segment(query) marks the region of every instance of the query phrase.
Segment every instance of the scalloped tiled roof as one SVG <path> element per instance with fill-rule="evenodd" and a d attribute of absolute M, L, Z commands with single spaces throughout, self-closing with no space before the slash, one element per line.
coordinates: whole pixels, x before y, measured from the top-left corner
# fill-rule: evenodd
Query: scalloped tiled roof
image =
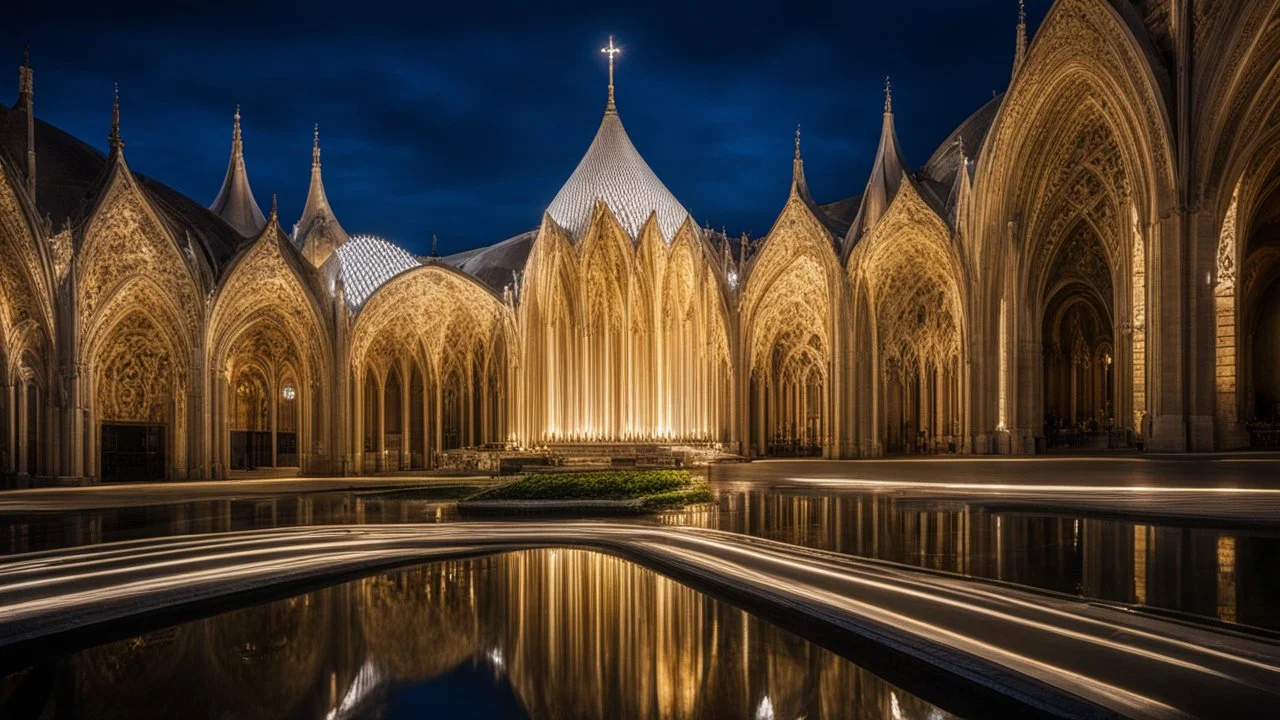
<path fill-rule="evenodd" d="M 341 259 L 341 276 L 346 292 L 347 303 L 352 307 L 360 307 L 381 285 L 407 269 L 421 265 L 420 261 L 406 250 L 386 240 L 370 235 L 356 235 L 335 250 Z"/>
<path fill-rule="evenodd" d="M 548 207 L 547 212 L 555 222 L 566 229 L 577 241 L 589 227 L 597 198 L 602 199 L 633 240 L 637 240 L 641 228 L 651 213 L 656 213 L 659 228 L 665 240 L 670 242 L 689 214 L 656 176 L 632 144 L 616 112 L 606 112 L 595 138 L 580 163 Z"/>

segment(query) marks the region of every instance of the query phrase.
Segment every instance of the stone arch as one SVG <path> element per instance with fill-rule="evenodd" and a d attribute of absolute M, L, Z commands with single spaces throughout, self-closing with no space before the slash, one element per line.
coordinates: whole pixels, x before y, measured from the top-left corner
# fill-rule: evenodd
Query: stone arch
<path fill-rule="evenodd" d="M 50 252 L 51 243 L 39 241 L 41 235 L 33 207 L 22 190 L 20 176 L 0 157 L 0 474 L 58 474 L 48 436 L 54 426 L 55 399 L 62 400 L 63 388 L 75 388 L 72 380 L 54 377 L 53 336 L 54 318 L 52 289 L 56 270 Z M 57 248 L 69 248 L 69 236 L 65 233 L 58 236 Z M 51 392 L 56 381 L 61 383 L 57 393 Z M 68 402 L 57 402 L 58 407 L 66 407 Z"/>
<path fill-rule="evenodd" d="M 85 366 L 94 369 L 90 382 L 90 433 L 86 463 L 87 473 L 105 481 L 177 479 L 186 476 L 188 444 L 191 341 L 180 317 L 162 290 L 148 278 L 136 278 L 119 291 L 84 337 Z"/>
<path fill-rule="evenodd" d="M 1196 190 L 1201 212 L 1195 225 L 1200 231 L 1193 254 L 1204 266 L 1213 268 L 1213 367 L 1214 447 L 1231 450 L 1251 445 L 1272 446 L 1268 393 L 1259 392 L 1257 373 L 1266 369 L 1267 336 L 1270 279 L 1273 275 L 1276 209 L 1280 202 L 1280 77 L 1280 3 L 1260 2 L 1240 5 L 1205 42 L 1222 61 L 1209 65 L 1198 83 L 1200 115 L 1197 119 L 1196 166 L 1201 172 Z"/>
<path fill-rule="evenodd" d="M 1082 227 L 1089 227 L 1105 246 L 1114 298 L 1115 358 L 1123 403 L 1115 415 L 1128 432 L 1141 433 L 1142 423 L 1132 419 L 1158 406 L 1158 375 L 1149 371 L 1162 363 L 1159 343 L 1148 337 L 1145 317 L 1160 313 L 1155 299 L 1133 296 L 1162 237 L 1177 245 L 1177 228 L 1165 212 L 1177 202 L 1169 115 L 1145 50 L 1111 6 L 1087 0 L 1065 0 L 1054 5 L 1039 32 L 1000 109 L 980 155 L 975 178 L 975 228 L 983 246 L 973 249 L 981 264 L 978 310 L 981 336 L 975 333 L 976 353 L 989 358 L 1014 348 L 1001 379 L 997 363 L 984 364 L 974 380 L 972 395 L 983 399 L 974 405 L 973 421 L 980 445 L 988 447 L 1002 401 L 1008 418 L 1012 452 L 1031 452 L 1043 431 L 1042 336 L 1046 285 L 1060 246 Z M 998 397 L 997 387 L 1005 387 L 1005 398 Z"/>
<path fill-rule="evenodd" d="M 197 455 L 202 446 L 198 431 L 198 342 L 204 324 L 205 296 L 197 279 L 197 259 L 179 246 L 121 164 L 113 166 L 104 191 L 86 227 L 76 263 L 75 305 L 80 333 L 76 357 L 83 367 L 93 368 L 84 447 L 86 475 L 99 476 L 107 462 L 127 480 L 137 471 L 152 479 L 184 479 L 199 466 Z M 164 367 L 166 372 L 141 377 L 133 375 L 149 367 Z M 144 458 L 137 467 L 129 465 L 128 457 Z"/>
<path fill-rule="evenodd" d="M 1280 352 L 1280 126 L 1276 126 L 1239 178 L 1220 231 L 1214 294 L 1217 323 L 1216 413 L 1218 447 L 1280 447 L 1280 369 L 1274 359 Z"/>
<path fill-rule="evenodd" d="M 468 276 L 444 265 L 428 264 L 406 270 L 380 286 L 361 307 L 351 330 L 349 365 L 352 375 L 353 407 L 362 408 L 352 423 L 353 447 L 364 447 L 366 451 L 350 459 L 357 472 L 371 472 L 410 466 L 413 438 L 400 439 L 400 452 L 389 456 L 384 427 L 373 433 L 366 431 L 372 418 L 385 418 L 382 407 L 389 373 L 395 372 L 401 390 L 400 405 L 402 412 L 420 405 L 424 416 L 420 421 L 402 416 L 401 432 L 421 424 L 429 443 L 430 462 L 439 463 L 446 446 L 445 427 L 457 428 L 459 446 L 471 446 L 502 440 L 505 394 L 486 390 L 506 385 L 506 369 L 486 360 L 487 355 L 508 342 L 506 331 L 510 324 L 510 310 L 492 292 Z M 419 404 L 406 396 L 413 383 L 410 370 L 416 364 L 422 371 L 424 396 Z M 378 412 L 371 412 L 369 393 L 377 391 Z M 452 406 L 446 407 L 446 390 L 454 391 Z M 376 448 L 365 447 L 365 439 L 373 437 Z M 369 386 L 368 377 L 376 377 L 376 388 Z"/>
<path fill-rule="evenodd" d="M 272 415 L 259 441 L 269 447 L 270 467 L 297 467 L 299 472 L 331 472 L 328 448 L 332 447 L 332 351 L 328 318 L 310 286 L 297 253 L 272 222 L 260 237 L 234 258 L 212 300 L 207 336 L 210 400 L 212 423 L 210 460 L 214 477 L 224 477 L 233 464 L 234 446 L 247 440 L 229 425 L 234 367 L 252 361 L 264 366 L 272 392 Z M 291 430 L 282 429 L 279 419 L 286 371 L 292 371 L 293 406 L 296 422 Z"/>
<path fill-rule="evenodd" d="M 838 385 L 838 362 L 843 330 L 842 319 L 846 293 L 832 235 L 816 219 L 798 195 L 793 193 L 756 256 L 751 260 L 739 306 L 743 340 L 742 361 L 744 396 L 749 409 L 743 429 L 742 449 L 751 448 L 754 455 L 821 455 L 834 458 L 841 442 L 836 394 Z"/>
<path fill-rule="evenodd" d="M 946 223 L 931 209 L 911 183 L 905 182 L 877 225 L 853 251 L 848 259 L 851 282 L 866 294 L 872 331 L 859 335 L 860 340 L 874 348 L 875 363 L 870 366 L 869 383 L 857 386 L 860 398 L 874 396 L 877 410 L 863 430 L 872 432 L 871 442 L 890 452 L 960 452 L 966 448 L 966 400 L 962 370 L 966 365 L 966 286 L 962 264 Z"/>

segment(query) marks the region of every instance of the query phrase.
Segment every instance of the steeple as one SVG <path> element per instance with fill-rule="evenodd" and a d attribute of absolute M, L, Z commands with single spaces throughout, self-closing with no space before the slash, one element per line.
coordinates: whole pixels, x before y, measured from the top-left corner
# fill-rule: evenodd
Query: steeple
<path fill-rule="evenodd" d="M 814 203 L 807 184 L 801 152 L 801 129 L 798 123 L 795 132 L 792 186 L 791 191 L 799 196 L 807 204 L 813 207 Z"/>
<path fill-rule="evenodd" d="M 884 109 L 881 134 L 877 151 L 858 215 L 850 229 L 846 240 L 852 241 L 875 225 L 894 198 L 909 168 L 900 149 L 895 130 L 890 80 L 886 77 Z"/>
<path fill-rule="evenodd" d="M 115 83 L 114 88 L 113 108 L 112 117 L 112 128 L 108 138 L 111 156 L 115 156 L 121 154 L 125 144 L 121 136 L 120 129 L 120 109 L 118 83 Z"/>
<path fill-rule="evenodd" d="M 614 57 L 622 51 L 614 45 L 613 36 L 609 35 L 609 44 L 600 51 L 608 56 L 609 70 L 608 97 L 606 109 L 606 113 L 611 114 L 617 114 L 614 87 Z"/>
<path fill-rule="evenodd" d="M 957 150 L 957 171 L 947 200 L 948 218 L 953 229 L 959 230 L 967 212 L 968 203 L 972 188 L 969 167 L 969 160 L 966 154 L 963 138 L 959 136 L 956 140 Z"/>
<path fill-rule="evenodd" d="M 233 118 L 233 127 L 230 159 L 222 187 L 209 209 L 228 223 L 240 234 L 247 237 L 256 237 L 266 225 L 266 221 L 253 196 L 248 179 L 244 160 L 240 110 L 237 104 Z"/>
<path fill-rule="evenodd" d="M 1016 39 L 1014 64 L 1012 73 L 1015 78 L 1020 69 L 1025 57 L 1027 45 L 1027 32 L 1026 23 L 1025 0 L 1019 0 L 1019 19 L 1016 31 Z"/>
<path fill-rule="evenodd" d="M 35 202 L 36 186 L 36 164 L 34 126 L 34 86 L 33 71 L 30 64 L 30 50 L 29 46 L 24 49 L 23 61 L 19 75 L 19 93 L 18 106 L 25 110 L 26 130 L 26 181 L 28 194 L 31 200 Z"/>
<path fill-rule="evenodd" d="M 321 153 L 317 123 L 313 131 L 313 142 L 310 187 L 302 215 L 294 229 L 294 242 L 302 251 L 305 257 L 316 267 L 320 267 L 336 249 L 348 241 L 349 237 L 334 215 L 327 199 L 321 175 Z"/>

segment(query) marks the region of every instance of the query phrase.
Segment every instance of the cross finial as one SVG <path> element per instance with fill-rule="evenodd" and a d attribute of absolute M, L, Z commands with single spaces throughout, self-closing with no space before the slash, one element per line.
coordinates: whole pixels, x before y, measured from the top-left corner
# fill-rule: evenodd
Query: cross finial
<path fill-rule="evenodd" d="M 313 168 L 317 168 L 320 167 L 320 145 L 319 138 L 318 123 L 315 123 L 313 130 Z"/>
<path fill-rule="evenodd" d="M 120 132 L 120 109 L 118 83 L 114 83 L 114 90 L 111 134 L 108 136 L 109 144 L 112 150 L 117 152 L 123 148 L 124 144 Z"/>
<path fill-rule="evenodd" d="M 801 128 L 798 122 L 795 132 L 795 160 L 801 160 Z"/>
<path fill-rule="evenodd" d="M 886 76 L 884 92 L 885 96 L 885 113 L 892 113 L 892 102 L 891 81 L 889 76 Z"/>
<path fill-rule="evenodd" d="M 608 56 L 609 68 L 608 98 L 607 107 L 607 112 L 612 113 L 616 113 L 616 108 L 614 90 L 614 62 L 615 56 L 621 52 L 621 49 L 616 47 L 612 35 L 610 35 L 608 46 L 601 48 L 601 52 Z"/>

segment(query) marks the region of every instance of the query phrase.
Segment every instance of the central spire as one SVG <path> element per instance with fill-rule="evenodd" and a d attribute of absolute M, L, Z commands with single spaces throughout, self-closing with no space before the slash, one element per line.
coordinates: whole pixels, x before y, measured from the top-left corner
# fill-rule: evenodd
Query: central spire
<path fill-rule="evenodd" d="M 210 209 L 224 220 L 239 233 L 246 237 L 256 237 L 266 225 L 266 221 L 253 195 L 249 182 L 244 158 L 240 108 L 237 104 L 233 117 L 233 127 L 230 159 L 222 186 Z"/>
<path fill-rule="evenodd" d="M 323 265 L 337 248 L 345 244 L 350 238 L 337 220 L 327 199 L 321 173 L 321 153 L 317 123 L 313 129 L 313 143 L 310 186 L 302 215 L 294 229 L 293 239 L 304 255 L 316 267 Z"/>
<path fill-rule="evenodd" d="M 609 70 L 608 97 L 606 109 L 606 113 L 613 114 L 617 113 L 615 101 L 614 76 L 614 60 L 616 55 L 620 54 L 621 50 L 614 45 L 613 35 L 609 35 L 609 44 L 600 51 L 608 56 Z"/>

